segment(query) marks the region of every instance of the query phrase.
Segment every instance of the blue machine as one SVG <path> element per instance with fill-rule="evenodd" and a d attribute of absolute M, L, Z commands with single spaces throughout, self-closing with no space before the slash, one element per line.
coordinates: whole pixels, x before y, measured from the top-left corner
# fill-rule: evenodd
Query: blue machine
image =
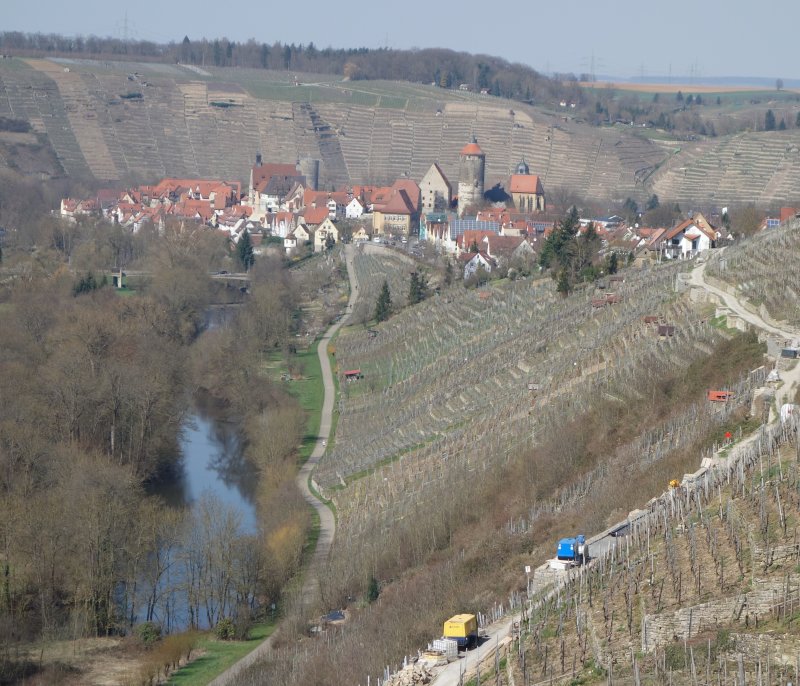
<path fill-rule="evenodd" d="M 564 538 L 559 541 L 557 552 L 557 559 L 560 560 L 573 562 L 579 564 L 583 564 L 588 558 L 588 546 L 586 546 L 584 534 L 569 538 Z"/>

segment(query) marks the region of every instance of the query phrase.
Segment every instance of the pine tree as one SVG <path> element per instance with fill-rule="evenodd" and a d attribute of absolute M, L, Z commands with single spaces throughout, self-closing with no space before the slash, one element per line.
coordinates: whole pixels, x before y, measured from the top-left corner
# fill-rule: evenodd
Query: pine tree
<path fill-rule="evenodd" d="M 237 244 L 237 252 L 238 258 L 243 268 L 248 272 L 253 265 L 255 260 L 253 248 L 249 232 L 245 229 Z"/>
<path fill-rule="evenodd" d="M 453 266 L 452 261 L 448 258 L 446 262 L 445 273 L 444 278 L 444 282 L 446 286 L 450 286 L 453 280 Z"/>
<path fill-rule="evenodd" d="M 609 274 L 616 274 L 618 270 L 618 257 L 616 253 L 612 252 L 609 257 L 608 262 L 607 270 Z"/>
<path fill-rule="evenodd" d="M 375 601 L 379 596 L 380 592 L 380 588 L 378 580 L 373 576 L 371 576 L 369 583 L 367 594 L 368 601 L 371 603 Z"/>
<path fill-rule="evenodd" d="M 377 322 L 385 321 L 389 317 L 391 310 L 391 297 L 388 282 L 384 280 L 376 305 L 374 316 Z"/>
<path fill-rule="evenodd" d="M 415 270 L 411 273 L 411 277 L 408 300 L 410 306 L 419 303 L 426 298 L 428 285 L 426 280 L 424 274 L 420 274 Z"/>
<path fill-rule="evenodd" d="M 767 131 L 773 131 L 776 127 L 776 123 L 775 116 L 772 110 L 768 109 L 765 115 L 764 130 Z"/>
<path fill-rule="evenodd" d="M 556 290 L 560 293 L 566 297 L 572 290 L 572 286 L 570 282 L 568 273 L 566 268 L 564 268 L 560 271 L 559 275 Z"/>
<path fill-rule="evenodd" d="M 555 228 L 546 240 L 539 259 L 539 264 L 546 269 L 555 263 L 563 267 L 569 264 L 574 253 L 574 241 L 580 223 L 577 208 L 573 206 L 568 214 Z"/>

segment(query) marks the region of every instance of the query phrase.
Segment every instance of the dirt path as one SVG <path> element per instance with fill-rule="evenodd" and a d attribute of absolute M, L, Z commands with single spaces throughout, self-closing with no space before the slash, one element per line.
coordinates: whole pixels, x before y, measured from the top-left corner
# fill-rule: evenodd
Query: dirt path
<path fill-rule="evenodd" d="M 690 284 L 695 287 L 701 288 L 717 297 L 722 304 L 743 320 L 755 327 L 785 340 L 791 340 L 800 337 L 800 333 L 783 323 L 779 325 L 768 323 L 762 317 L 748 309 L 745 304 L 738 299 L 737 295 L 707 282 L 705 278 L 706 261 L 696 266 L 691 273 Z M 800 382 L 800 364 L 794 364 L 793 368 L 780 372 L 783 383 L 776 393 L 776 400 L 779 409 L 782 404 L 793 402 L 794 393 Z"/>
<path fill-rule="evenodd" d="M 475 668 L 493 655 L 497 642 L 508 635 L 514 622 L 520 620 L 520 614 L 505 618 L 486 628 L 488 637 L 479 648 L 469 652 L 462 658 L 449 664 L 438 672 L 432 682 L 433 686 L 457 686 L 467 679 L 462 679 L 462 672 L 468 677 L 474 676 Z M 690 282 L 693 287 L 698 287 L 718 297 L 722 304 L 751 325 L 762 330 L 785 339 L 791 339 L 800 337 L 799 333 L 786 326 L 767 323 L 758 315 L 747 309 L 735 295 L 706 282 L 704 275 L 706 263 L 701 263 L 696 265 L 691 274 Z M 781 374 L 783 384 L 776 394 L 778 407 L 785 402 L 791 402 L 796 388 L 800 385 L 800 364 L 795 364 L 793 368 Z M 595 556 L 607 550 L 616 540 L 606 533 L 627 523 L 619 522 L 604 533 L 590 538 L 591 549 Z M 733 449 L 739 449 L 757 437 L 758 430 L 740 442 Z M 557 577 L 550 594 L 554 593 L 562 583 Z M 542 571 L 546 564 L 536 572 Z"/>
<path fill-rule="evenodd" d="M 333 511 L 313 494 L 309 486 L 309 481 L 314 469 L 323 457 L 325 453 L 332 426 L 332 415 L 335 399 L 335 386 L 330 363 L 327 352 L 329 343 L 338 330 L 347 322 L 358 295 L 358 284 L 353 264 L 354 250 L 352 245 L 346 245 L 344 249 L 348 275 L 350 282 L 350 296 L 345 313 L 338 321 L 331 325 L 319 341 L 318 352 L 321 366 L 324 390 L 324 397 L 319 432 L 314 450 L 297 475 L 296 481 L 306 500 L 318 512 L 320 523 L 320 530 L 314 553 L 305 574 L 302 595 L 305 604 L 312 604 L 317 598 L 319 590 L 318 574 L 327 559 L 335 536 L 336 522 Z M 245 670 L 267 655 L 271 649 L 274 638 L 279 628 L 274 633 L 251 652 L 214 679 L 208 686 L 231 686 L 237 682 L 237 677 Z"/>

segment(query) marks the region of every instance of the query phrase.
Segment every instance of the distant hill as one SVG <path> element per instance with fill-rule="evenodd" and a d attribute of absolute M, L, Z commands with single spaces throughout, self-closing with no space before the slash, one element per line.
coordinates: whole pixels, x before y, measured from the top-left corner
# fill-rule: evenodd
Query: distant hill
<path fill-rule="evenodd" d="M 4 165 L 41 178 L 62 175 L 105 183 L 147 181 L 168 175 L 220 177 L 245 181 L 257 151 L 268 161 L 292 162 L 305 157 L 320 158 L 322 188 L 349 183 L 385 182 L 401 176 L 420 178 L 431 163 L 437 160 L 451 179 L 457 178 L 458 151 L 475 134 L 487 155 L 487 185 L 504 180 L 523 157 L 542 178 L 549 193 L 568 188 L 576 196 L 603 202 L 623 201 L 627 196 L 642 199 L 655 192 L 663 200 L 734 205 L 738 202 L 794 203 L 800 196 L 800 132 L 794 125 L 792 103 L 764 101 L 751 105 L 753 122 L 761 122 L 768 106 L 790 123 L 789 130 L 681 140 L 686 135 L 621 124 L 594 126 L 582 119 L 593 98 L 604 93 L 580 92 L 576 109 L 556 102 L 533 106 L 499 97 L 405 81 L 346 80 L 340 75 L 315 75 L 258 68 L 229 68 L 144 62 L 7 58 L 0 61 L 0 121 L 29 132 L 0 131 L 0 153 Z M 702 112 L 720 122 L 743 114 L 725 104 Z M 682 117 L 700 116 L 687 108 Z"/>

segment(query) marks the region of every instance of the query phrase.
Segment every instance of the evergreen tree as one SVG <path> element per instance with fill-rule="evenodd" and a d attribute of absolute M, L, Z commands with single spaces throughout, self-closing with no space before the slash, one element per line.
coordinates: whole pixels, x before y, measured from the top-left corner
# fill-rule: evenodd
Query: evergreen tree
<path fill-rule="evenodd" d="M 472 253 L 477 253 L 481 250 L 480 249 L 476 240 L 474 238 L 473 240 L 469 247 L 469 252 Z"/>
<path fill-rule="evenodd" d="M 618 270 L 618 258 L 616 253 L 612 252 L 608 259 L 608 263 L 607 268 L 608 274 L 616 274 Z"/>
<path fill-rule="evenodd" d="M 375 601 L 379 597 L 380 591 L 379 583 L 375 577 L 371 576 L 369 583 L 367 594 L 368 601 L 371 603 Z"/>
<path fill-rule="evenodd" d="M 389 317 L 391 310 L 391 297 L 388 283 L 385 279 L 376 303 L 375 314 L 374 316 L 377 322 L 385 321 Z"/>
<path fill-rule="evenodd" d="M 444 278 L 444 282 L 446 286 L 450 286 L 453 280 L 453 273 L 454 271 L 452 261 L 448 258 L 446 262 L 445 273 Z"/>
<path fill-rule="evenodd" d="M 800 112 L 798 112 L 795 122 L 795 126 L 799 128 L 800 128 Z"/>
<path fill-rule="evenodd" d="M 778 130 L 782 131 L 786 130 L 787 127 L 784 119 L 782 118 L 778 126 Z"/>
<path fill-rule="evenodd" d="M 574 252 L 574 242 L 580 221 L 577 208 L 573 206 L 567 216 L 559 222 L 545 242 L 539 257 L 539 264 L 544 268 L 548 268 L 554 264 L 565 266 L 569 263 Z"/>
<path fill-rule="evenodd" d="M 426 280 L 424 274 L 419 274 L 415 269 L 411 274 L 411 279 L 408 299 L 409 305 L 417 304 L 426 298 L 427 294 L 428 285 Z"/>
<path fill-rule="evenodd" d="M 775 116 L 772 110 L 768 109 L 765 115 L 764 126 L 764 131 L 773 131 L 776 127 L 776 123 Z"/>
<path fill-rule="evenodd" d="M 253 248 L 249 232 L 245 229 L 237 244 L 237 253 L 239 261 L 246 272 L 253 266 L 255 259 Z"/>
<path fill-rule="evenodd" d="M 563 268 L 559 273 L 557 285 L 556 290 L 560 293 L 566 297 L 572 290 L 572 286 L 570 282 L 568 273 L 566 268 Z"/>
<path fill-rule="evenodd" d="M 98 283 L 93 273 L 90 270 L 86 275 L 82 276 L 79 280 L 73 287 L 73 294 L 75 296 L 93 291 L 107 284 L 107 280 L 104 275 L 102 283 Z"/>
<path fill-rule="evenodd" d="M 646 211 L 650 211 L 655 209 L 659 207 L 659 199 L 657 194 L 653 194 L 647 202 L 645 206 Z"/>

